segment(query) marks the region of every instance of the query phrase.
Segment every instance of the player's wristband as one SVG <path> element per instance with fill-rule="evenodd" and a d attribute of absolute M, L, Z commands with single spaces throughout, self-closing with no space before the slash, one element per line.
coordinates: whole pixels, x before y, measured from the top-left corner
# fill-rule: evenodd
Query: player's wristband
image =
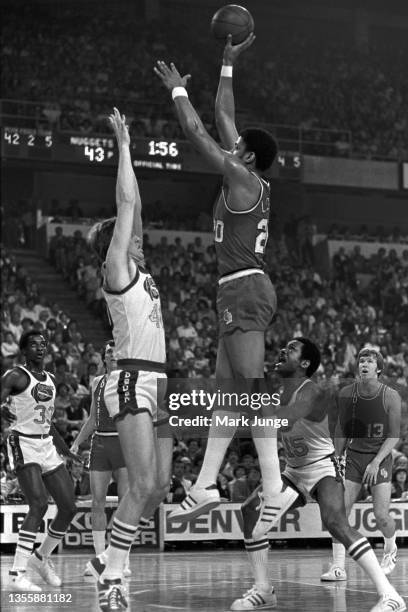
<path fill-rule="evenodd" d="M 221 77 L 223 77 L 232 78 L 233 72 L 233 66 L 222 65 L 221 72 Z"/>
<path fill-rule="evenodd" d="M 184 97 L 188 98 L 188 94 L 185 88 L 183 87 L 174 87 L 172 90 L 172 98 L 174 101 L 176 97 Z"/>

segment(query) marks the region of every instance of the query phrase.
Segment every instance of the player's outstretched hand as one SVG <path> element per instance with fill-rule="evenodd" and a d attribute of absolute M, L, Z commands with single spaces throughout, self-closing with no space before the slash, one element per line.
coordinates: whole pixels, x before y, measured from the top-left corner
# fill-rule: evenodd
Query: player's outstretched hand
<path fill-rule="evenodd" d="M 119 111 L 115 106 L 112 113 L 109 117 L 109 121 L 112 127 L 116 137 L 119 148 L 123 145 L 129 146 L 130 142 L 130 137 L 128 127 L 126 123 L 125 115 L 120 115 Z"/>
<path fill-rule="evenodd" d="M 188 74 L 182 77 L 175 66 L 174 63 L 170 63 L 170 68 L 166 63 L 162 61 L 157 61 L 156 65 L 153 69 L 155 73 L 161 80 L 167 89 L 171 91 L 176 87 L 181 87 L 186 88 L 188 81 L 192 76 Z"/>
<path fill-rule="evenodd" d="M 223 60 L 224 64 L 229 65 L 233 65 L 235 61 L 241 53 L 251 46 L 256 38 L 255 34 L 252 31 L 248 36 L 242 43 L 235 45 L 232 44 L 232 34 L 228 35 L 226 45 L 224 49 Z"/>

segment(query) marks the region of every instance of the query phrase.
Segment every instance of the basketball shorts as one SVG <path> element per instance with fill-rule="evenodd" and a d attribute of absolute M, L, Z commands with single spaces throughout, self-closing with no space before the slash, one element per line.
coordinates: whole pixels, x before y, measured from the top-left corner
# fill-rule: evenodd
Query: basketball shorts
<path fill-rule="evenodd" d="M 104 471 L 111 472 L 121 468 L 125 467 L 125 461 L 123 457 L 118 434 L 106 435 L 102 435 L 95 433 L 92 438 L 90 457 L 90 471 Z"/>
<path fill-rule="evenodd" d="M 282 475 L 282 479 L 292 486 L 296 489 L 305 501 L 310 497 L 314 497 L 315 488 L 322 479 L 326 477 L 332 477 L 338 480 L 341 480 L 334 464 L 332 456 L 328 456 L 307 466 L 293 468 L 289 466 L 286 467 Z"/>
<path fill-rule="evenodd" d="M 231 280 L 227 280 L 219 285 L 217 296 L 217 308 L 219 328 L 219 337 L 231 333 L 238 329 L 242 331 L 265 331 L 269 325 L 276 310 L 277 304 L 276 292 L 268 275 L 259 273 L 255 273 L 235 279 L 232 273 Z"/>
<path fill-rule="evenodd" d="M 11 432 L 8 437 L 7 443 L 9 460 L 11 468 L 17 472 L 28 465 L 39 465 L 43 476 L 56 470 L 60 465 L 64 463 L 57 451 L 51 435 L 46 438 L 30 438 Z"/>
<path fill-rule="evenodd" d="M 374 459 L 377 453 L 362 453 L 349 449 L 347 451 L 346 460 L 345 479 L 359 484 L 363 482 L 364 474 L 368 464 Z M 376 484 L 379 484 L 391 482 L 392 476 L 392 456 L 390 453 L 381 463 L 378 471 Z"/>
<path fill-rule="evenodd" d="M 159 411 L 158 408 L 163 402 L 165 397 L 167 377 L 165 373 L 150 371 L 117 369 L 111 372 L 106 383 L 104 393 L 104 398 L 106 406 L 110 415 L 115 421 L 123 419 L 128 414 L 134 415 L 145 412 L 150 414 L 154 423 L 157 423 Z"/>

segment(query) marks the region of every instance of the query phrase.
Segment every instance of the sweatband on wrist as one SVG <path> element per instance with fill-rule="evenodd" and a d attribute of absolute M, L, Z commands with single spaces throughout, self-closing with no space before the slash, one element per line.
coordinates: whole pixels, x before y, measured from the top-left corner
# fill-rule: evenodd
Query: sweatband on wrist
<path fill-rule="evenodd" d="M 187 97 L 188 99 L 188 94 L 185 88 L 183 87 L 174 87 L 172 90 L 172 97 L 173 101 L 176 97 Z"/>
<path fill-rule="evenodd" d="M 221 72 L 221 77 L 227 77 L 232 78 L 233 70 L 233 66 L 222 65 Z"/>

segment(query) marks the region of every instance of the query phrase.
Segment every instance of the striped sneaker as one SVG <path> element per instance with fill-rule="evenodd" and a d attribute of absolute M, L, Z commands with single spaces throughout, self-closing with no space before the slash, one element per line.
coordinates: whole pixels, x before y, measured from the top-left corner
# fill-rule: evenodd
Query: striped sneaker
<path fill-rule="evenodd" d="M 91 575 L 96 579 L 94 580 L 98 580 L 105 569 L 106 565 L 102 560 L 102 554 L 90 560 L 86 565 L 86 569 L 87 575 Z"/>
<path fill-rule="evenodd" d="M 194 518 L 207 512 L 216 507 L 220 504 L 220 495 L 216 485 L 211 485 L 205 488 L 192 487 L 188 495 L 178 507 L 169 514 L 168 519 L 180 522 L 186 522 Z"/>
<path fill-rule="evenodd" d="M 117 579 L 113 580 L 104 580 L 103 582 L 97 581 L 97 587 L 99 603 L 99 608 L 101 612 L 113 612 L 119 610 L 125 610 L 128 606 L 125 590 L 123 587 L 121 579 Z"/>
<path fill-rule="evenodd" d="M 322 574 L 320 580 L 330 582 L 343 581 L 347 580 L 347 574 L 344 568 L 339 567 L 334 564 L 332 564 L 327 572 Z"/>
<path fill-rule="evenodd" d="M 254 585 L 251 589 L 246 592 L 241 598 L 234 601 L 229 609 L 232 611 L 265 610 L 269 610 L 275 608 L 277 604 L 277 600 L 273 586 L 270 594 L 262 591 Z"/>
<path fill-rule="evenodd" d="M 395 547 L 391 552 L 387 553 L 384 552 L 383 557 L 381 563 L 381 567 L 383 570 L 385 575 L 389 575 L 394 569 L 396 564 L 397 554 L 397 548 L 395 545 Z"/>
<path fill-rule="evenodd" d="M 378 603 L 372 608 L 371 608 L 370 612 L 403 612 L 407 609 L 404 599 L 396 592 L 391 593 L 382 595 Z"/>

